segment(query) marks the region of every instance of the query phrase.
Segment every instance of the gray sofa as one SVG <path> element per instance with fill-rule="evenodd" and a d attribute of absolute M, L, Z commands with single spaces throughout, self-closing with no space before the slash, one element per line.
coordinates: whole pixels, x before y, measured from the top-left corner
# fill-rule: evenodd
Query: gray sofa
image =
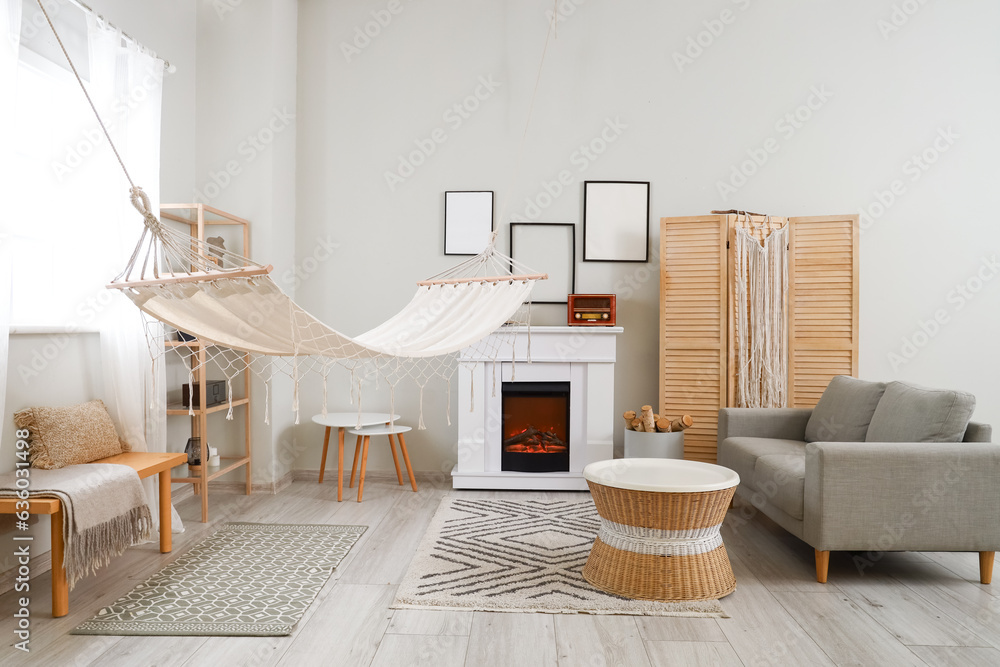
<path fill-rule="evenodd" d="M 814 409 L 721 409 L 719 414 L 718 463 L 739 473 L 741 482 L 736 494 L 815 549 L 817 581 L 826 582 L 830 551 L 979 551 L 981 583 L 990 583 L 995 550 L 1000 549 L 1000 444 L 991 443 L 991 426 L 968 421 L 976 402 L 971 395 L 924 388 L 904 383 L 868 383 L 838 375 Z"/>

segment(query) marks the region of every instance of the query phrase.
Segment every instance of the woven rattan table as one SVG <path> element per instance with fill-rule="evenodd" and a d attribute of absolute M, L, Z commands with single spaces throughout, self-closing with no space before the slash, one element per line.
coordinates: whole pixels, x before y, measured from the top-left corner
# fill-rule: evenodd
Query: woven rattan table
<path fill-rule="evenodd" d="M 597 588 L 623 597 L 661 601 L 719 599 L 735 590 L 736 582 L 719 530 L 739 481 L 738 473 L 722 466 L 685 460 L 659 459 L 618 459 L 592 463 L 583 470 L 601 520 L 601 527 L 583 571 L 584 578 Z"/>

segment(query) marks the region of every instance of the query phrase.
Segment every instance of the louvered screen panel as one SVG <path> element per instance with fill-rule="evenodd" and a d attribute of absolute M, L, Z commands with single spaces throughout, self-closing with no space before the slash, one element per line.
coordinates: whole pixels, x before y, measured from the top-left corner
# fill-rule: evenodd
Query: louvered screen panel
<path fill-rule="evenodd" d="M 789 291 L 789 407 L 811 407 L 816 404 L 832 377 L 839 374 L 858 376 L 858 216 L 823 216 L 790 218 Z"/>
<path fill-rule="evenodd" d="M 683 414 L 691 414 L 695 424 L 685 432 L 685 458 L 715 463 L 718 410 L 726 404 L 727 314 L 726 216 L 661 218 L 661 333 L 659 414 L 674 418 Z"/>

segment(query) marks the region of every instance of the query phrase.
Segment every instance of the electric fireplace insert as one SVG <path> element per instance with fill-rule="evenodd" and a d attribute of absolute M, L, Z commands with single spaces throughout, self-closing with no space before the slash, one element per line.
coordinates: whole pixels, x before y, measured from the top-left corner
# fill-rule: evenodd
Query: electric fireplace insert
<path fill-rule="evenodd" d="M 568 472 L 570 468 L 570 382 L 503 382 L 502 387 L 501 470 L 524 472 Z"/>

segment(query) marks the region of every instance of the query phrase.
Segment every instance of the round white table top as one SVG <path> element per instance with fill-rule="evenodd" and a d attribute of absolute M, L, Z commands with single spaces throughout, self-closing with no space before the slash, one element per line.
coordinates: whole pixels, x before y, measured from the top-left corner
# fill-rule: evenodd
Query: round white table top
<path fill-rule="evenodd" d="M 328 412 L 325 417 L 321 414 L 312 417 L 312 421 L 320 425 L 332 428 L 356 428 L 359 424 L 362 426 L 369 426 L 379 424 L 384 424 L 392 420 L 397 420 L 401 417 L 397 414 L 394 417 L 388 413 L 368 412 L 359 413 L 355 411 L 353 412 Z"/>
<path fill-rule="evenodd" d="M 582 472 L 587 480 L 606 486 L 637 491 L 684 493 L 715 491 L 737 486 L 740 480 L 739 475 L 734 471 L 719 465 L 687 460 L 651 458 L 632 458 L 600 461 L 588 464 Z"/>

